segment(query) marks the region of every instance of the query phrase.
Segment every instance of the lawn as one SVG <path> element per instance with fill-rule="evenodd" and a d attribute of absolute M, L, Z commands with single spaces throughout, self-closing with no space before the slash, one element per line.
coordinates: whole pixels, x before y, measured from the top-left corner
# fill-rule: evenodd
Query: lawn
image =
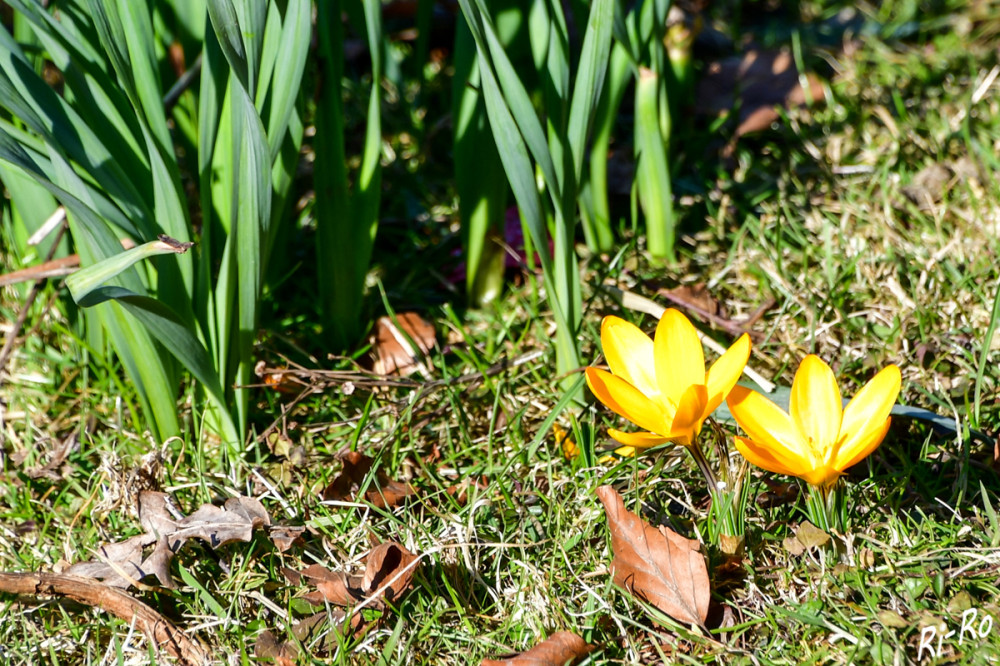
<path fill-rule="evenodd" d="M 651 192 L 633 155 L 645 121 L 631 82 L 610 124 L 608 179 L 612 248 L 596 248 L 580 223 L 559 227 L 564 212 L 541 165 L 521 174 L 550 215 L 533 228 L 510 168 L 483 153 L 480 189 L 454 168 L 455 95 L 463 91 L 455 32 L 468 3 L 363 3 L 381 14 L 381 56 L 370 56 L 362 9 L 345 10 L 341 36 L 317 37 L 312 2 L 296 20 L 290 0 L 283 16 L 290 34 L 297 20 L 313 36 L 280 58 L 263 47 L 263 62 L 301 61 L 302 88 L 278 96 L 279 76 L 257 106 L 234 73 L 226 94 L 189 80 L 160 128 L 151 112 L 121 121 L 149 144 L 122 141 L 137 170 L 158 153 L 174 179 L 136 181 L 137 196 L 71 149 L 64 171 L 21 108 L 0 99 L 3 276 L 78 252 L 83 268 L 128 252 L 82 232 L 84 217 L 56 192 L 30 190 L 14 142 L 66 190 L 108 193 L 83 203 L 111 222 L 144 214 L 194 248 L 137 262 L 157 267 L 132 285 L 123 267 L 119 282 L 149 300 L 91 306 L 61 274 L 0 286 L 0 643 L 0 662 L 14 664 L 316 664 L 479 663 L 525 652 L 547 639 L 569 646 L 511 664 L 752 663 L 980 664 L 1000 660 L 1000 332 L 1000 162 L 1000 11 L 992 2 L 744 3 L 684 8 L 694 26 L 693 81 L 668 135 L 672 260 L 649 237 Z M 844 524 L 817 530 L 803 480 L 745 465 L 733 438 L 744 434 L 725 405 L 706 420 L 699 437 L 711 468 L 745 473 L 740 548 L 718 538 L 717 496 L 682 442 L 623 456 L 607 430 L 636 430 L 588 389 L 583 367 L 608 368 L 601 320 L 612 314 L 653 335 L 661 308 L 675 308 L 722 351 L 750 334 L 749 369 L 778 387 L 770 398 L 784 405 L 802 359 L 815 354 L 831 367 L 844 398 L 855 396 L 883 367 L 898 365 L 902 383 L 885 440 L 839 480 Z M 707 596 L 692 618 L 666 609 L 635 582 L 615 583 L 623 566 L 604 485 L 618 493 L 646 536 L 677 533 L 705 574 L 677 574 Z M 57 40 L 38 39 L 13 3 L 0 3 L 0 20 L 56 95 L 32 90 L 41 104 L 82 103 L 75 85 L 98 70 L 115 82 L 110 55 L 92 69 L 67 67 Z M 502 237 L 503 280 L 492 300 L 465 283 L 477 226 L 460 227 L 460 191 L 482 194 L 500 217 L 484 238 Z M 204 366 L 170 360 L 161 317 L 150 341 L 131 317 L 155 300 L 173 306 L 206 351 Z M 49 247 L 25 245 L 27 217 L 46 219 L 60 202 L 69 210 L 69 228 Z M 343 46 L 341 100 L 315 83 L 331 71 L 312 61 Z M 198 129 L 209 111 L 228 129 L 204 161 Z M 577 55 L 592 2 L 566 2 Z M 233 45 L 213 41 L 197 71 L 215 77 Z M 535 110 L 568 99 L 523 75 Z M 755 58 L 769 67 L 736 74 L 737 94 L 726 94 L 725 67 Z M 67 2 L 59 18 L 91 36 L 79 2 Z M 574 283 L 579 286 L 579 325 L 568 335 L 578 362 L 565 355 Z M 272 220 L 269 235 L 244 239 L 245 216 Z M 178 55 L 150 50 L 164 82 L 184 76 L 164 73 Z M 510 54 L 520 76 L 533 59 L 513 38 Z M 174 25 L 156 10 L 152 27 L 167 45 Z M 131 366 L 163 368 L 164 392 Z M 558 186 L 578 195 L 570 155 Z M 146 99 L 142 87 L 123 83 L 122 101 Z M 16 68 L 5 40 L 0 83 Z M 225 172 L 235 143 L 243 147 L 241 167 Z M 558 132 L 546 124 L 543 137 L 559 158 Z M 148 211 L 122 204 L 148 195 Z M 196 70 L 190 47 L 179 67 Z M 175 183 L 174 196 L 150 183 Z"/>

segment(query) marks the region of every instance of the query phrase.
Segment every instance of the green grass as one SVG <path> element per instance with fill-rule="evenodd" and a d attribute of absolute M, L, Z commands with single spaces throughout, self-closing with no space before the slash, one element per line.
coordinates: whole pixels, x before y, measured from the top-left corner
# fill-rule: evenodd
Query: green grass
<path fill-rule="evenodd" d="M 257 442 L 223 474 L 219 442 L 183 436 L 157 446 L 148 433 L 136 432 L 138 398 L 117 367 L 89 363 L 72 314 L 49 302 L 57 286 L 48 285 L 36 301 L 3 385 L 0 570 L 55 570 L 91 557 L 95 546 L 136 534 L 135 494 L 149 485 L 173 492 L 183 510 L 239 493 L 260 497 L 275 521 L 308 526 L 304 544 L 280 555 L 263 535 L 214 551 L 193 541 L 174 560 L 179 589 L 134 593 L 209 645 L 218 663 L 253 663 L 253 642 L 266 628 L 287 639 L 292 622 L 310 613 L 280 569 L 316 563 L 355 570 L 373 541 L 395 540 L 423 558 L 408 595 L 358 640 L 323 635 L 304 646 L 301 663 L 478 663 L 482 658 L 525 650 L 556 630 L 569 630 L 600 646 L 590 663 L 910 663 L 985 663 L 1000 659 L 998 480 L 993 445 L 969 436 L 972 427 L 995 439 L 1000 428 L 996 343 L 986 339 L 1000 272 L 996 258 L 1000 201 L 994 146 L 1000 133 L 1000 94 L 995 83 L 973 106 L 973 94 L 998 61 L 975 22 L 962 40 L 950 35 L 951 26 L 979 9 L 942 8 L 919 21 L 904 42 L 873 38 L 840 59 L 829 106 L 790 114 L 780 129 L 740 140 L 733 171 L 681 195 L 677 266 L 669 270 L 645 260 L 643 237 L 632 237 L 614 256 L 585 260 L 582 358 L 596 359 L 600 316 L 615 312 L 652 329 L 650 317 L 622 311 L 599 286 L 605 280 L 651 297 L 657 287 L 704 280 L 737 321 L 771 297 L 777 303 L 754 328 L 764 336 L 750 360 L 754 368 L 786 386 L 803 354 L 818 353 L 835 368 L 845 395 L 852 395 L 879 368 L 892 361 L 903 369 L 902 402 L 956 417 L 959 434 L 935 433 L 924 423 L 897 418 L 883 447 L 849 474 L 850 562 L 842 564 L 785 551 L 782 541 L 803 516 L 797 503 L 748 509 L 747 560 L 733 572 L 711 553 L 716 602 L 732 614 L 725 628 L 710 638 L 652 618 L 636 600 L 610 585 L 608 529 L 594 488 L 611 482 L 645 518 L 691 536 L 702 530 L 707 494 L 696 469 L 681 450 L 607 466 L 566 460 L 544 423 L 560 403 L 550 312 L 538 276 L 530 277 L 485 311 L 455 311 L 427 269 L 448 261 L 439 246 L 458 245 L 434 219 L 452 211 L 447 188 L 415 178 L 400 162 L 386 164 L 383 179 L 405 182 L 407 190 L 390 204 L 390 217 L 419 201 L 430 217 L 415 230 L 385 222 L 377 246 L 409 247 L 376 266 L 393 308 L 419 304 L 434 320 L 447 348 L 432 355 L 432 378 L 455 378 L 538 349 L 543 356 L 475 384 L 452 382 L 419 394 L 408 388 L 348 391 L 336 383 L 288 408 L 292 398 L 261 387 L 252 394 L 251 424 L 258 434 L 278 418 L 280 431 L 307 452 L 299 466 Z M 129 624 L 77 604 L 3 595 L 0 599 L 0 655 L 6 663 L 143 664 L 163 661 Z M 351 369 L 312 341 L 314 310 L 293 279 L 267 301 L 256 355 L 274 366 L 285 357 L 312 367 Z M 393 511 L 323 504 L 317 495 L 339 472 L 337 454 L 351 447 L 377 458 L 380 469 L 417 487 L 417 498 Z M 965 156 L 982 163 L 982 177 L 957 178 L 941 201 L 922 209 L 902 192 L 929 163 L 956 163 Z M 607 445 L 606 426 L 624 427 L 623 421 L 600 407 L 556 416 L 584 448 Z M 29 477 L 61 440 L 80 437 L 55 479 Z M 921 636 L 941 625 L 957 634 L 943 640 L 941 656 L 920 655 Z M 995 621 L 985 636 L 958 633 L 969 610 Z M 23 294 L 3 288 L 0 321 L 14 322 Z M 186 433 L 195 432 L 190 387 L 177 408 Z M 894 5 L 884 18 L 904 24 L 905 7 Z M 755 469 L 751 498 L 769 489 Z M 471 481 L 462 504 L 448 490 Z M 711 158 L 699 158 L 691 173 L 713 169 Z"/>

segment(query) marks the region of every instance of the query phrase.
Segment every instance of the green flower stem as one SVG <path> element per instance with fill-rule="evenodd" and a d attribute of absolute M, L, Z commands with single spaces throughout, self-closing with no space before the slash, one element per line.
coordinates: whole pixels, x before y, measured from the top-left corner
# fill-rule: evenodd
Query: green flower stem
<path fill-rule="evenodd" d="M 713 495 L 718 486 L 717 479 L 704 454 L 704 453 L 696 441 L 687 447 L 706 480 Z"/>
<path fill-rule="evenodd" d="M 732 537 L 742 537 L 744 531 L 743 518 L 746 496 L 742 477 L 733 483 L 731 479 L 721 485 L 709 464 L 700 446 L 695 442 L 688 449 L 705 478 L 708 485 L 712 501 L 709 517 L 709 537 L 711 542 L 718 546 L 721 534 Z"/>
<path fill-rule="evenodd" d="M 831 535 L 842 534 L 844 530 L 844 485 L 838 481 L 834 485 L 825 487 L 817 486 L 810 486 L 807 498 L 807 513 L 809 518 L 815 525 Z"/>

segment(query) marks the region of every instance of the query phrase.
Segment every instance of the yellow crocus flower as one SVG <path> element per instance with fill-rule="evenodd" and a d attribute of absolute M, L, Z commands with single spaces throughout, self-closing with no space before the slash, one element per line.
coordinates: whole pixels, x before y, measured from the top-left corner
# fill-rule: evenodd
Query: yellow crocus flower
<path fill-rule="evenodd" d="M 591 367 L 586 369 L 586 379 L 591 390 L 598 399 L 614 411 L 646 431 L 627 433 L 609 428 L 609 434 L 625 446 L 616 451 L 623 456 L 634 455 L 636 450 L 670 442 L 692 447 L 704 421 L 721 403 L 736 384 L 748 360 L 751 346 L 749 335 L 743 334 L 706 372 L 703 350 L 696 329 L 681 312 L 669 309 L 661 316 L 653 341 L 636 326 L 615 316 L 606 316 L 602 322 L 601 341 L 610 372 Z"/>
<path fill-rule="evenodd" d="M 799 477 L 824 492 L 831 489 L 845 470 L 861 461 L 877 448 L 887 433 L 890 422 L 889 414 L 901 388 L 901 373 L 897 366 L 889 365 L 868 382 L 844 408 L 834 373 L 826 363 L 815 355 L 809 355 L 801 363 L 793 380 L 788 413 L 757 392 L 738 386 L 730 393 L 727 402 L 734 417 L 748 437 L 736 437 L 736 446 L 748 461 L 768 471 Z"/>

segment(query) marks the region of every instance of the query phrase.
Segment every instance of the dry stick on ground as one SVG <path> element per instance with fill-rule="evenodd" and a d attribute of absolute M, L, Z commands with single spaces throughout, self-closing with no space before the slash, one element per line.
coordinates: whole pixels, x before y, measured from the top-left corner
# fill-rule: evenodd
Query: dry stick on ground
<path fill-rule="evenodd" d="M 350 383 L 362 388 L 386 387 L 391 388 L 412 388 L 417 389 L 416 393 L 405 401 L 405 406 L 412 409 L 432 393 L 433 389 L 449 385 L 466 385 L 466 391 L 475 388 L 488 377 L 519 367 L 543 355 L 544 351 L 534 350 L 509 359 L 504 359 L 481 372 L 472 372 L 453 378 L 423 382 L 406 379 L 391 379 L 356 371 L 313 370 L 298 366 L 286 369 L 261 367 L 257 370 L 258 375 L 277 374 L 285 374 L 303 382 L 307 387 L 296 397 L 282 414 L 269 425 L 257 439 L 261 441 L 276 428 L 282 419 L 289 416 L 292 408 L 307 396 L 334 386 Z M 371 416 L 379 415 L 391 407 L 373 411 Z M 239 387 L 266 386 L 268 384 L 252 384 Z M 329 423 L 313 425 L 329 428 Z"/>
<path fill-rule="evenodd" d="M 73 254 L 68 256 L 56 259 L 5 274 L 0 275 L 0 286 L 54 277 L 63 277 L 73 273 L 78 269 L 80 261 L 79 255 Z"/>
<path fill-rule="evenodd" d="M 722 328 L 734 336 L 738 336 L 745 332 L 749 334 L 755 343 L 760 342 L 762 334 L 749 330 L 760 318 L 764 313 L 775 305 L 775 299 L 770 298 L 755 311 L 742 321 L 734 321 L 714 314 L 700 307 L 688 299 L 680 297 L 665 290 L 660 290 L 659 294 L 667 300 L 688 310 L 699 317 Z"/>
<path fill-rule="evenodd" d="M 0 592 L 17 595 L 64 597 L 86 605 L 99 608 L 129 623 L 135 622 L 136 626 L 158 647 L 168 652 L 186 666 L 201 666 L 207 662 L 206 654 L 202 647 L 153 609 L 121 590 L 81 577 L 40 572 L 22 573 L 0 572 Z"/>
<path fill-rule="evenodd" d="M 8 359 L 12 352 L 17 338 L 26 320 L 28 312 L 39 292 L 44 278 L 37 278 L 34 283 L 12 329 L 9 333 L 4 346 L 0 352 L 0 385 L 2 383 Z M 65 221 L 60 227 L 55 239 L 47 254 L 45 261 L 49 262 L 58 248 L 59 243 L 66 228 Z"/>

